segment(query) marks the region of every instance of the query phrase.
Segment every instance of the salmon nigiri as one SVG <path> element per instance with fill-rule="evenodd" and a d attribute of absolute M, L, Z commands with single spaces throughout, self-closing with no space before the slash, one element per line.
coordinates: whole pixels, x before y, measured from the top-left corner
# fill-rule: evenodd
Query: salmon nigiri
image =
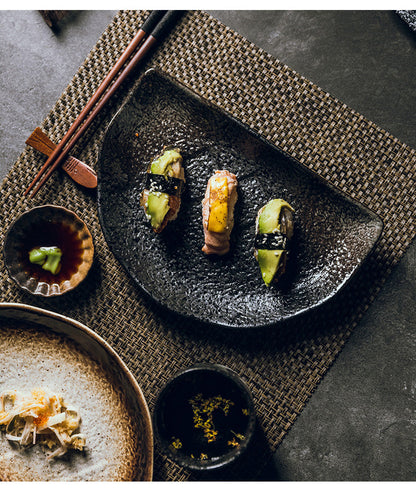
<path fill-rule="evenodd" d="M 223 255 L 229 252 L 230 248 L 230 235 L 234 225 L 234 208 L 238 197 L 237 192 L 237 187 L 238 183 L 235 175 L 226 170 L 223 170 L 215 172 L 208 182 L 204 199 L 202 203 L 203 226 L 204 230 L 205 242 L 202 251 L 207 255 L 212 254 Z"/>

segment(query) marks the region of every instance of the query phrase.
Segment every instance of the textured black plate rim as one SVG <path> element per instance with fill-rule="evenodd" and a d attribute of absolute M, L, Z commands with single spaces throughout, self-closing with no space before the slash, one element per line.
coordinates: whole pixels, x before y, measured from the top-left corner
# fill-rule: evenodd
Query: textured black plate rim
<path fill-rule="evenodd" d="M 316 309 L 334 297 L 349 283 L 366 261 L 380 238 L 384 227 L 382 219 L 373 211 L 361 203 L 355 200 L 340 190 L 332 183 L 313 171 L 239 120 L 206 99 L 200 96 L 181 83 L 166 74 L 157 68 L 150 68 L 140 77 L 135 92 L 137 91 L 143 80 L 150 76 L 155 75 L 160 79 L 165 80 L 185 94 L 192 100 L 201 102 L 205 106 L 216 113 L 220 113 L 237 126 L 242 128 L 246 132 L 265 144 L 294 164 L 303 173 L 335 193 L 348 203 L 356 207 L 377 224 L 378 230 L 369 250 L 363 259 L 355 268 L 348 278 L 322 300 L 291 315 L 268 322 L 251 325 L 236 326 L 228 323 L 201 318 L 189 313 L 179 312 L 170 308 L 148 291 L 141 281 L 131 274 L 124 259 L 118 256 L 112 245 L 102 214 L 100 185 L 101 177 L 100 169 L 97 169 L 98 182 L 97 197 L 98 214 L 101 227 L 106 241 L 117 260 L 122 265 L 126 272 L 146 295 L 158 305 L 167 311 L 182 317 L 208 325 L 214 325 L 232 330 L 252 330 L 272 327 L 305 314 Z M 104 143 L 111 128 L 118 116 L 129 103 L 134 94 L 134 92 L 122 105 L 112 118 L 106 129 L 102 142 Z M 102 146 L 97 161 L 97 165 L 101 164 Z"/>

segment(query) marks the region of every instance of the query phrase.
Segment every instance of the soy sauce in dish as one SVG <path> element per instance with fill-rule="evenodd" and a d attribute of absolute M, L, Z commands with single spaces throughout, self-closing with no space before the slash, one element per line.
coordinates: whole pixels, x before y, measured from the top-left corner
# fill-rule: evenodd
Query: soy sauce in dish
<path fill-rule="evenodd" d="M 68 225 L 60 222 L 43 222 L 32 226 L 26 234 L 22 241 L 21 254 L 21 261 L 24 265 L 25 271 L 39 281 L 43 281 L 47 283 L 60 283 L 71 278 L 77 271 L 82 261 L 82 242 L 78 235 L 78 232 Z M 40 247 L 56 246 L 62 251 L 61 264 L 61 268 L 58 274 L 54 275 L 40 266 L 29 261 L 29 253 L 33 248 Z"/>
<path fill-rule="evenodd" d="M 199 393 L 189 398 L 178 398 L 175 406 L 169 406 L 169 431 L 171 435 L 171 448 L 177 453 L 199 460 L 209 459 L 214 460 L 219 458 L 236 447 L 238 448 L 245 439 L 244 434 L 248 425 L 248 411 L 242 401 L 235 395 L 230 400 L 216 393 L 211 395 Z"/>

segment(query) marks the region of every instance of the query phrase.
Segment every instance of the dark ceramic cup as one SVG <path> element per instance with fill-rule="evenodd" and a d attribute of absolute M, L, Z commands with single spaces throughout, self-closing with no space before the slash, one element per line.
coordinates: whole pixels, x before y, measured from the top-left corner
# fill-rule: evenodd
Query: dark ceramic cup
<path fill-rule="evenodd" d="M 225 366 L 214 364 L 201 363 L 181 371 L 170 380 L 161 391 L 157 399 L 154 412 L 154 428 L 157 439 L 164 453 L 172 460 L 181 466 L 190 470 L 199 471 L 213 470 L 230 465 L 246 451 L 253 437 L 256 421 L 254 405 L 251 393 L 247 386 L 235 372 Z"/>

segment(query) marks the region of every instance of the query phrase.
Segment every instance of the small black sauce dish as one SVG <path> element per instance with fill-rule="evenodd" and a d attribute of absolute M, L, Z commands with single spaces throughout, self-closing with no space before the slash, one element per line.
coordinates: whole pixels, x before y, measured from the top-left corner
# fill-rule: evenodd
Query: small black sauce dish
<path fill-rule="evenodd" d="M 156 437 L 164 453 L 172 460 L 181 466 L 190 470 L 199 471 L 213 470 L 230 465 L 246 451 L 254 433 L 256 421 L 254 405 L 251 393 L 247 386 L 235 372 L 225 366 L 214 364 L 201 363 L 178 372 L 162 389 L 156 401 L 154 413 L 154 428 Z"/>

